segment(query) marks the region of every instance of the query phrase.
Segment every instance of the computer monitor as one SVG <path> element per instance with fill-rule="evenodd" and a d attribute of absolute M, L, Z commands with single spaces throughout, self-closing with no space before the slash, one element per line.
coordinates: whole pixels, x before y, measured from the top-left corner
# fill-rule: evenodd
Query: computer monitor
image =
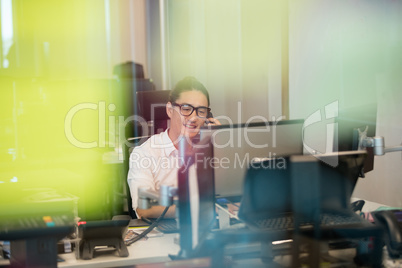
<path fill-rule="evenodd" d="M 254 221 L 264 219 L 277 217 L 286 214 L 293 213 L 295 208 L 292 200 L 297 199 L 296 207 L 302 210 L 312 211 L 315 207 L 324 212 L 350 212 L 350 199 L 367 155 L 366 151 L 350 151 L 344 152 L 331 153 L 314 156 L 309 155 L 297 156 L 286 156 L 275 159 L 266 160 L 249 166 L 247 170 L 245 181 L 244 193 L 238 216 L 247 223 L 253 224 Z M 275 167 L 272 162 L 275 161 L 280 162 L 281 166 Z M 329 162 L 337 162 L 338 166 L 333 166 L 326 164 Z M 282 237 L 279 239 L 284 239 L 288 237 Z M 334 157 L 338 161 L 333 161 Z M 314 174 L 314 166 L 316 169 Z"/>
<path fill-rule="evenodd" d="M 180 250 L 179 258 L 190 258 L 199 256 L 201 250 L 204 242 L 214 225 L 216 220 L 215 207 L 215 197 L 214 174 L 212 158 L 213 158 L 213 147 L 210 137 L 206 137 L 197 144 L 197 147 L 184 157 L 184 164 L 178 172 L 178 195 L 179 201 L 178 205 L 179 213 L 180 239 Z"/>
<path fill-rule="evenodd" d="M 368 104 L 362 105 L 340 110 L 336 119 L 335 120 L 335 130 L 333 150 L 334 152 L 338 152 L 363 149 L 358 147 L 359 143 L 359 131 L 368 137 L 374 137 L 376 133 L 377 106 L 374 102 L 373 104 Z M 373 148 L 366 148 L 368 154 L 365 163 L 362 175 L 374 169 L 374 157 Z"/>
<path fill-rule="evenodd" d="M 251 162 L 269 158 L 273 158 L 284 155 L 298 155 L 303 154 L 303 126 L 304 120 L 283 120 L 281 121 L 258 122 L 207 127 L 203 127 L 200 132 L 201 138 L 205 136 L 211 136 L 214 148 L 215 172 L 215 183 L 216 195 L 222 197 L 238 197 L 242 195 L 244 178 L 246 170 Z"/>
<path fill-rule="evenodd" d="M 10 250 L 11 254 L 10 267 L 57 267 L 57 243 L 66 236 L 73 233 L 75 222 L 77 209 L 76 204 L 78 198 L 71 195 L 52 188 L 35 188 L 28 183 L 16 182 L 12 183 L 2 182 L 0 188 L 1 193 L 0 198 L 0 241 L 10 241 Z"/>

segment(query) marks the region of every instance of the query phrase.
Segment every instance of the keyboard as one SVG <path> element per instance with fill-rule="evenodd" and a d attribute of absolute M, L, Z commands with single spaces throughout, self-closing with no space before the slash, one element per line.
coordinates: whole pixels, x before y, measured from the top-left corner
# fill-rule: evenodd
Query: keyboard
<path fill-rule="evenodd" d="M 55 215 L 49 216 L 36 216 L 20 217 L 12 219 L 0 219 L 0 239 L 3 240 L 28 239 L 27 238 L 44 236 L 48 235 L 49 236 L 53 235 L 60 236 L 66 235 L 74 231 L 74 218 L 66 215 Z"/>
<path fill-rule="evenodd" d="M 164 233 L 178 233 L 179 231 L 179 229 L 176 220 L 172 219 L 166 219 L 160 221 L 157 226 L 157 229 Z"/>
<path fill-rule="evenodd" d="M 158 230 L 164 233 L 178 233 L 179 231 L 178 225 L 176 220 L 174 219 L 163 219 L 159 221 L 157 226 L 156 227 Z M 151 224 L 157 220 L 155 219 L 142 218 L 142 220 L 148 223 L 149 224 Z"/>
<path fill-rule="evenodd" d="M 327 214 L 321 214 L 320 225 L 322 227 L 331 227 L 345 225 L 350 225 L 361 224 L 365 220 L 357 216 L 351 215 Z M 273 230 L 294 230 L 294 217 L 290 215 L 286 216 L 282 216 L 278 217 L 259 220 L 256 220 L 255 223 L 258 227 L 262 229 Z M 313 222 L 301 222 L 300 228 L 313 226 Z"/>

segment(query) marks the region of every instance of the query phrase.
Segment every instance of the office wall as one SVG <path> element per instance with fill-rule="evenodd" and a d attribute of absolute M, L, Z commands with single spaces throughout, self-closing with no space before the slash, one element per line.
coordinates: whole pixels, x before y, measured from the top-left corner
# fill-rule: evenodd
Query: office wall
<path fill-rule="evenodd" d="M 12 1 L 13 16 L 14 24 L 4 28 L 12 27 L 14 44 L 9 56 L 14 67 L 19 67 L 12 71 L 11 75 L 40 77 L 49 76 L 53 79 L 70 79 L 90 77 L 95 78 L 112 78 L 113 67 L 117 64 L 130 60 L 144 65 L 145 73 L 148 72 L 145 0 L 99 1 L 49 1 L 36 0 L 32 1 Z M 7 74 L 6 69 L 2 70 L 1 74 Z"/>
<path fill-rule="evenodd" d="M 167 50 L 170 87 L 185 76 L 190 75 L 197 77 L 209 89 L 211 96 L 211 105 L 214 115 L 224 123 L 263 119 L 270 120 L 272 116 L 281 117 L 281 109 L 280 94 L 281 90 L 281 24 L 282 6 L 281 1 L 253 1 L 229 0 L 217 1 L 209 0 L 207 1 L 169 1 L 167 5 L 168 39 Z"/>
<path fill-rule="evenodd" d="M 121 0 L 117 1 L 104 1 L 109 3 L 111 11 L 110 18 L 111 22 L 110 31 L 111 38 L 110 42 L 115 43 L 115 47 L 109 51 L 115 55 L 112 58 L 112 64 L 116 64 L 120 62 L 131 61 L 135 61 L 135 62 L 143 65 L 145 77 L 149 78 L 150 71 L 149 70 L 148 58 L 149 58 L 148 52 L 147 23 L 147 1 L 145 0 Z"/>
<path fill-rule="evenodd" d="M 332 142 L 327 142 L 338 110 L 371 103 L 378 103 L 377 134 L 386 136 L 386 145 L 397 145 L 401 143 L 401 125 L 396 116 L 401 111 L 397 104 L 401 99 L 398 72 L 401 68 L 401 1 L 326 1 L 310 0 L 303 1 L 289 0 L 287 8 L 282 1 L 169 1 L 167 7 L 168 39 L 168 80 L 170 87 L 185 75 L 193 75 L 203 82 L 211 92 L 212 108 L 216 116 L 228 116 L 234 122 L 246 121 L 256 115 L 269 119 L 282 116 L 281 97 L 281 71 L 283 58 L 281 54 L 284 47 L 281 36 L 285 31 L 283 21 L 284 16 L 288 16 L 289 34 L 289 106 L 290 118 L 308 118 L 318 112 L 320 120 L 306 128 L 305 143 L 320 152 L 332 149 Z M 367 174 L 366 178 L 360 180 L 355 190 L 354 196 L 394 206 L 402 206 L 398 192 L 401 187 L 401 153 L 393 153 L 375 159 L 375 170 Z"/>
<path fill-rule="evenodd" d="M 146 17 L 147 39 L 147 51 L 148 61 L 149 77 L 152 78 L 157 90 L 167 89 L 164 86 L 163 64 L 162 57 L 162 48 L 163 42 L 161 42 L 161 24 L 159 0 L 146 0 Z"/>
<path fill-rule="evenodd" d="M 322 152 L 326 150 L 327 128 L 333 122 L 331 113 L 326 113 L 325 109 L 334 105 L 340 109 L 376 102 L 378 104 L 377 127 L 377 134 L 385 137 L 386 145 L 400 145 L 402 140 L 402 125 L 398 115 L 402 112 L 399 104 L 402 100 L 402 90 L 399 76 L 402 60 L 402 1 L 327 1 L 290 1 L 289 8 L 289 60 L 290 116 L 307 118 L 318 111 L 322 117 L 320 121 L 308 127 L 306 141 L 310 146 Z M 366 178 L 360 180 L 354 192 L 354 196 L 393 206 L 402 206 L 402 200 L 400 196 L 402 167 L 401 153 L 392 153 L 376 157 L 374 171 L 367 174 Z"/>

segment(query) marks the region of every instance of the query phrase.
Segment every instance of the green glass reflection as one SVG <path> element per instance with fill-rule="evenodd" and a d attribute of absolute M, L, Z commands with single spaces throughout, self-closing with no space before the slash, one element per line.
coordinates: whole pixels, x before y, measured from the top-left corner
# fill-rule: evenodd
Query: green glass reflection
<path fill-rule="evenodd" d="M 114 204 L 113 194 L 121 189 L 120 166 L 113 160 L 118 159 L 118 127 L 119 117 L 126 118 L 128 113 L 121 100 L 128 99 L 119 89 L 118 81 L 112 78 L 112 63 L 106 55 L 110 54 L 110 34 L 114 29 L 107 28 L 105 21 L 105 12 L 109 12 L 102 1 L 36 1 L 10 1 L 13 17 L 5 19 L 3 11 L 0 29 L 12 29 L 12 33 L 7 40 L 2 35 L 1 44 L 0 86 L 2 95 L 0 99 L 0 165 L 1 217 L 30 213 L 35 214 L 34 208 L 25 205 L 30 195 L 45 199 L 47 194 L 55 190 L 62 195 L 70 195 L 78 197 L 78 216 L 84 219 L 110 219 Z M 42 205 L 38 214 L 45 213 L 47 205 Z M 49 213 L 55 210 L 49 203 Z M 1 4 L 2 12 L 5 7 Z"/>

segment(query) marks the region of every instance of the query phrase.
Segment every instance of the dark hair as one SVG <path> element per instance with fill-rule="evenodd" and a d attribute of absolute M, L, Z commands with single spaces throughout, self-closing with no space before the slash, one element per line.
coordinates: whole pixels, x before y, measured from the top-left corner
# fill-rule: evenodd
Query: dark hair
<path fill-rule="evenodd" d="M 208 108 L 210 104 L 209 94 L 207 90 L 204 85 L 195 78 L 190 76 L 188 76 L 178 82 L 175 87 L 171 92 L 169 98 L 169 102 L 174 103 L 178 99 L 179 99 L 182 92 L 190 91 L 194 90 L 199 91 L 205 95 L 207 99 L 208 103 Z"/>

